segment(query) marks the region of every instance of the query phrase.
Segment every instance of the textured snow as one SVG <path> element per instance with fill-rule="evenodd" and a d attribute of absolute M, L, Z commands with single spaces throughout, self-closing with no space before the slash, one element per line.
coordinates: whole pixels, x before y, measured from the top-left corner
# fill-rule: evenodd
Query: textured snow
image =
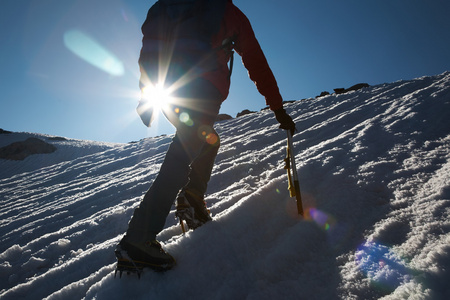
<path fill-rule="evenodd" d="M 114 279 L 115 261 L 113 250 L 126 228 L 133 211 L 156 175 L 172 137 L 162 136 L 127 144 L 115 144 L 55 138 L 42 134 L 18 133 L 0 135 L 0 147 L 31 137 L 37 137 L 56 146 L 57 152 L 30 156 L 23 161 L 0 160 L 0 299 L 390 299 L 450 299 L 450 72 L 439 75 L 379 85 L 340 95 L 333 95 L 286 104 L 286 109 L 294 118 L 299 131 L 293 138 L 304 205 L 307 215 L 304 220 L 297 216 L 295 201 L 288 196 L 286 172 L 283 168 L 286 142 L 285 132 L 279 130 L 272 113 L 268 110 L 215 124 L 222 141 L 206 199 L 215 221 L 183 236 L 172 211 L 168 217 L 165 229 L 158 237 L 165 247 L 177 260 L 177 267 L 165 273 L 146 272 L 139 281 L 135 275 Z"/>

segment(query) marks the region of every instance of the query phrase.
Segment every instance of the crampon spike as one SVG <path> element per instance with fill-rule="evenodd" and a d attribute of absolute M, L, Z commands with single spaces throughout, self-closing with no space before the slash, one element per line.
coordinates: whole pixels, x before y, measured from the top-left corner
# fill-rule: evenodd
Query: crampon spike
<path fill-rule="evenodd" d="M 143 271 L 143 267 L 138 266 L 131 260 L 127 260 L 119 259 L 116 266 L 115 275 L 114 277 L 116 278 L 118 271 L 119 273 L 119 278 L 122 278 L 123 273 L 126 272 L 127 275 L 136 274 L 140 280 L 141 274 Z"/>
<path fill-rule="evenodd" d="M 186 229 L 183 221 L 180 217 L 180 223 L 183 234 L 187 233 L 186 232 Z"/>

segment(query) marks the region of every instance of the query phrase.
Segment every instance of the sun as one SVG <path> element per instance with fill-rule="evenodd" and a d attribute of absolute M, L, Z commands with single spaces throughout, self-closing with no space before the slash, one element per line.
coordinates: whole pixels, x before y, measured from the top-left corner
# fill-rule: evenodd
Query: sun
<path fill-rule="evenodd" d="M 146 101 L 149 106 L 153 107 L 154 111 L 164 111 L 168 106 L 172 100 L 171 94 L 169 90 L 165 88 L 163 84 L 159 84 L 153 85 L 154 84 L 149 84 L 142 89 L 142 100 Z"/>

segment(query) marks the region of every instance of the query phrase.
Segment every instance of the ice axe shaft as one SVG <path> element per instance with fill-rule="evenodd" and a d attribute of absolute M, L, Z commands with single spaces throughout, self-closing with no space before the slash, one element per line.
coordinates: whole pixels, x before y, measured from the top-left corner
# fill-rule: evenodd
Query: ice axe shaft
<path fill-rule="evenodd" d="M 287 130 L 287 156 L 285 160 L 286 164 L 285 168 L 287 169 L 288 179 L 289 183 L 288 188 L 291 197 L 295 197 L 296 198 L 298 214 L 302 216 L 304 215 L 301 196 L 300 188 L 298 178 L 297 170 L 295 161 L 295 157 L 293 149 L 292 135 L 290 131 L 291 130 Z"/>

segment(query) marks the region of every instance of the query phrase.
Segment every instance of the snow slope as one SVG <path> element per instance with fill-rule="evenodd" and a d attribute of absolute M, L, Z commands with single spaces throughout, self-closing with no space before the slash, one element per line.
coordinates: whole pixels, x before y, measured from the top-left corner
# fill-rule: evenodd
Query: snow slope
<path fill-rule="evenodd" d="M 450 299 L 450 119 L 450 72 L 439 75 L 375 86 L 350 93 L 294 102 L 285 106 L 295 120 L 299 131 L 293 138 L 304 205 L 308 213 L 304 220 L 297 216 L 294 200 L 288 196 L 286 172 L 283 168 L 286 139 L 269 110 L 216 124 L 222 143 L 206 198 L 214 218 L 213 222 L 183 236 L 172 211 L 167 220 L 166 229 L 158 236 L 165 248 L 176 257 L 178 265 L 164 274 L 146 272 L 140 280 L 132 276 L 114 279 L 115 259 L 112 251 L 124 232 L 134 209 L 156 175 L 170 141 L 170 136 L 151 138 L 128 144 L 111 144 L 74 140 L 52 140 L 46 135 L 19 133 L 0 135 L 0 147 L 33 135 L 59 147 L 55 153 L 32 156 L 23 161 L 0 161 L 0 299 L 350 299 Z"/>

